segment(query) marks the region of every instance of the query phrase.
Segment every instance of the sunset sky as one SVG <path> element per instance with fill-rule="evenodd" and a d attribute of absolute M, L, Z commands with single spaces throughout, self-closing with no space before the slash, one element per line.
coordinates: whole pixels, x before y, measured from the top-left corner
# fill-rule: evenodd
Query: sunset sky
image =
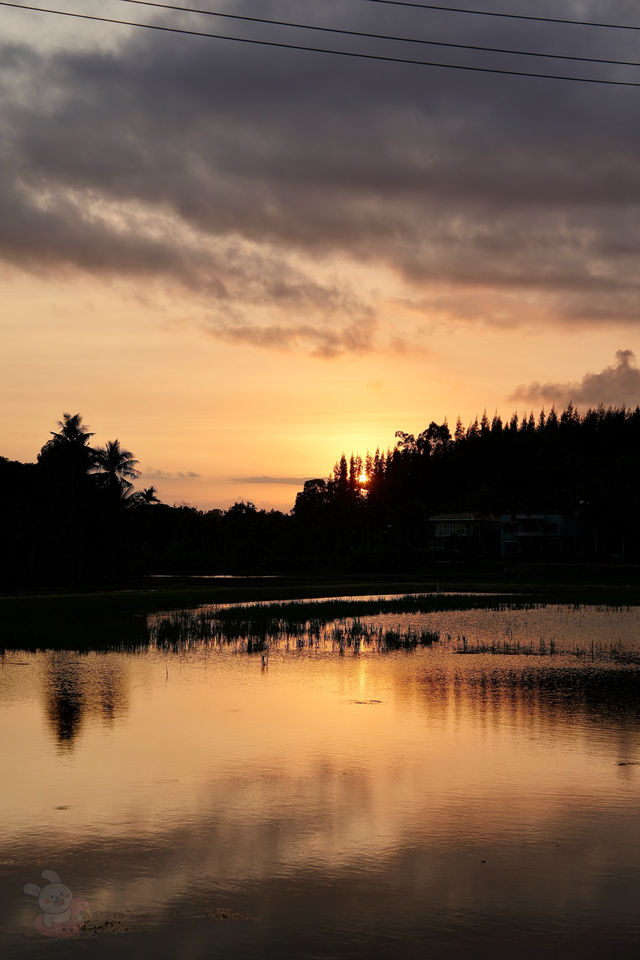
<path fill-rule="evenodd" d="M 1 456 L 33 461 L 63 412 L 81 412 L 100 444 L 116 437 L 140 459 L 141 485 L 155 484 L 163 501 L 226 507 L 240 499 L 289 510 L 305 478 L 328 475 L 339 454 L 393 446 L 395 430 L 420 431 L 432 420 L 547 408 L 553 404 L 640 403 L 640 209 L 640 88 L 547 80 L 351 58 L 153 31 L 0 7 L 0 325 Z M 638 32 L 423 10 L 363 0 L 203 0 L 194 7 L 373 33 L 612 60 L 638 61 Z M 318 33 L 157 9 L 120 0 L 60 0 L 57 9 L 241 37 L 456 64 L 640 82 L 640 68 L 492 53 Z M 468 7 L 640 25 L 636 2 L 558 4 L 469 0 Z"/>

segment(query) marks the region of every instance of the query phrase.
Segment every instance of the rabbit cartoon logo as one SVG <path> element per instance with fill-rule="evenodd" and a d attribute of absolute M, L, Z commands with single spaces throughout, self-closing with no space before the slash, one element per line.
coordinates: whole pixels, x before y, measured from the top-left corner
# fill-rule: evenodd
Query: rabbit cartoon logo
<path fill-rule="evenodd" d="M 38 916 L 35 922 L 36 929 L 45 936 L 60 938 L 68 938 L 76 936 L 80 933 L 89 915 L 89 902 L 83 898 L 74 898 L 68 886 L 60 881 L 59 875 L 52 870 L 44 870 L 41 875 L 47 882 L 43 888 L 33 883 L 27 883 L 23 889 L 25 894 L 36 897 L 42 913 Z"/>

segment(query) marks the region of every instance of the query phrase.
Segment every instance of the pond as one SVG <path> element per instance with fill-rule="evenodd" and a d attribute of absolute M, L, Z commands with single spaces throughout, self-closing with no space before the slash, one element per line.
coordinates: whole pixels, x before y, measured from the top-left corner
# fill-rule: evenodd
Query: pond
<path fill-rule="evenodd" d="M 327 958 L 376 957 L 635 957 L 640 946 L 640 610 L 555 606 L 515 609 L 375 613 L 310 624 L 275 635 L 261 628 L 255 648 L 236 628 L 226 635 L 213 608 L 150 617 L 148 646 L 115 652 L 7 651 L 0 665 L 0 734 L 2 738 L 2 817 L 0 823 L 0 956 L 7 957 Z M 67 885 L 74 900 L 64 939 L 54 906 L 43 904 L 47 885 Z M 431 640 L 394 648 L 383 641 L 389 632 L 402 638 L 429 636 Z M 169 640 L 157 640 L 161 623 L 179 624 Z M 186 635 L 195 621 L 201 624 L 196 638 Z"/>

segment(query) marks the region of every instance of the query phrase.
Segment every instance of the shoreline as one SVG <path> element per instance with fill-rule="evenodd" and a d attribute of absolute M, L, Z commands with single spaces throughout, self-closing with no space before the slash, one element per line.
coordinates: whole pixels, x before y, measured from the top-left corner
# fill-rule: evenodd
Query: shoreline
<path fill-rule="evenodd" d="M 489 565 L 471 570 L 470 565 L 443 565 L 435 569 L 392 575 L 353 574 L 228 576 L 222 577 L 180 575 L 142 578 L 124 586 L 71 591 L 14 593 L 0 596 L 0 650 L 24 646 L 29 649 L 106 648 L 148 642 L 146 622 L 149 615 L 163 611 L 194 608 L 210 604 L 240 603 L 254 601 L 284 601 L 419 593 L 450 594 L 455 608 L 455 594 L 494 594 L 497 602 L 509 602 L 510 595 L 536 603 L 552 603 L 621 606 L 640 605 L 640 572 L 637 568 L 564 565 L 523 565 L 499 570 Z M 463 605 L 468 608 L 468 596 Z"/>

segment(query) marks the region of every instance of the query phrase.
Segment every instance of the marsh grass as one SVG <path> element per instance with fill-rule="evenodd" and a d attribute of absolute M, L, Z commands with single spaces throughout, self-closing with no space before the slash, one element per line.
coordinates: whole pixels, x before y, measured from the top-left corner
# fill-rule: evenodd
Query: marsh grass
<path fill-rule="evenodd" d="M 359 652 L 363 650 L 386 652 L 429 647 L 441 640 L 439 631 L 413 627 L 390 629 L 365 619 L 382 614 L 409 614 L 479 608 L 501 611 L 533 610 L 545 605 L 520 597 L 447 596 L 423 594 L 397 597 L 322 599 L 318 601 L 259 603 L 230 606 L 213 605 L 194 610 L 178 610 L 150 618 L 148 622 L 148 639 L 152 646 L 181 649 L 204 643 L 224 647 L 233 647 L 239 652 L 268 654 L 270 649 L 330 650 Z M 572 656 L 578 658 L 627 664 L 640 664 L 640 655 L 624 649 L 621 644 L 593 641 L 587 645 L 574 644 L 570 647 L 557 638 L 516 639 L 513 624 L 508 624 L 503 639 L 469 641 L 465 635 L 455 638 L 446 633 L 446 649 L 454 653 L 537 657 Z"/>
<path fill-rule="evenodd" d="M 238 605 L 216 608 L 215 615 L 221 622 L 230 623 L 245 620 L 253 622 L 277 619 L 293 626 L 308 623 L 313 620 L 325 623 L 329 621 L 388 613 L 428 613 L 442 611 L 477 609 L 510 610 L 528 609 L 545 604 L 540 599 L 517 595 L 450 594 L 424 593 L 420 594 L 407 594 L 390 597 L 345 598 Z"/>
<path fill-rule="evenodd" d="M 358 649 L 363 646 L 375 646 L 378 650 L 410 649 L 420 646 L 428 646 L 439 640 L 439 633 L 427 630 L 419 631 L 410 628 L 403 631 L 388 630 L 365 624 L 361 618 L 385 614 L 426 613 L 458 609 L 488 608 L 496 610 L 529 609 L 538 605 L 523 597 L 514 597 L 469 595 L 409 594 L 404 596 L 330 599 L 205 607 L 198 610 L 180 610 L 150 618 L 149 631 L 151 641 L 160 644 L 181 644 L 207 640 L 222 644 L 238 643 L 257 650 L 256 637 L 273 644 L 295 645 L 299 648 L 317 646 L 329 642 L 336 647 Z"/>
<path fill-rule="evenodd" d="M 149 626 L 149 638 L 152 645 L 163 648 L 174 649 L 187 647 L 205 642 L 220 646 L 234 645 L 237 649 L 250 653 L 263 653 L 273 647 L 312 649 L 329 646 L 340 651 L 347 649 L 357 652 L 363 648 L 374 649 L 380 652 L 430 646 L 441 638 L 437 631 L 408 629 L 395 630 L 365 623 L 358 616 L 350 621 L 318 616 L 316 607 L 324 604 L 305 604 L 296 609 L 297 614 L 304 612 L 305 616 L 297 619 L 287 610 L 287 616 L 275 616 L 273 607 L 246 607 L 230 610 L 208 609 L 197 611 L 176 611 L 154 619 Z M 252 615 L 257 608 L 258 616 L 254 619 Z"/>

